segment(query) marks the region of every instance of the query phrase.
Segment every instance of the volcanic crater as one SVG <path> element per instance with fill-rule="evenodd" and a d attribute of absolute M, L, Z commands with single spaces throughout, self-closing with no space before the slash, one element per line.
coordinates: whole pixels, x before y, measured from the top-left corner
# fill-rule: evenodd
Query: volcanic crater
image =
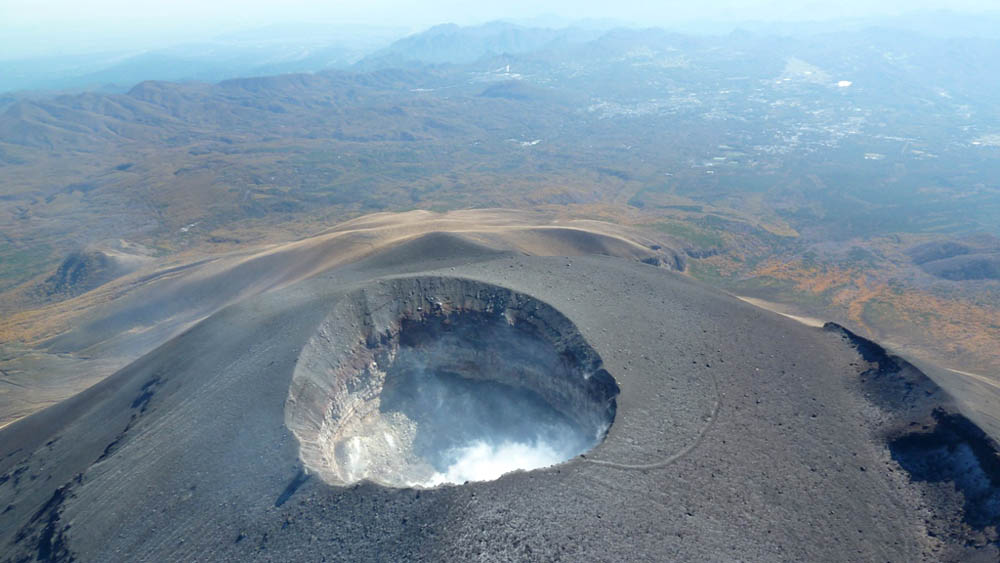
<path fill-rule="evenodd" d="M 569 319 L 546 303 L 505 288 L 472 280 L 426 277 L 380 281 L 376 290 L 359 289 L 337 304 L 302 350 L 293 376 L 285 411 L 286 423 L 299 440 L 301 460 L 309 470 L 335 486 L 367 480 L 391 487 L 425 487 L 495 479 L 508 472 L 551 466 L 587 452 L 602 441 L 614 419 L 619 388 L 597 354 Z"/>
<path fill-rule="evenodd" d="M 318 560 L 362 561 L 663 560 L 838 561 L 997 561 L 997 444 L 962 415 L 957 402 L 928 375 L 876 344 L 830 323 L 824 331 L 763 310 L 663 269 L 612 256 L 530 256 L 495 249 L 456 233 L 423 236 L 226 306 L 82 393 L 2 429 L 0 444 L 0 561 L 98 561 L 169 560 L 255 561 Z M 253 271 L 272 273 L 273 261 Z M 225 280 L 238 284 L 246 269 Z"/>

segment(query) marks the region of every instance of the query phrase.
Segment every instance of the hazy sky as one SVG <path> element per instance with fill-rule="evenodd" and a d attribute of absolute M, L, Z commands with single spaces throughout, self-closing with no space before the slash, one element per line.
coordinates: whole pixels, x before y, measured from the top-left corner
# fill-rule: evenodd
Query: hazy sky
<path fill-rule="evenodd" d="M 400 0 L 342 0 L 332 1 L 302 0 L 0 0 L 0 58 L 8 58 L 19 52 L 61 52 L 127 45 L 142 47 L 158 42 L 210 37 L 222 32 L 274 23 L 301 22 L 359 23 L 398 26 L 414 30 L 438 23 L 450 22 L 469 24 L 498 19 L 527 18 L 547 14 L 576 18 L 609 18 L 646 25 L 663 25 L 692 20 L 799 20 L 896 14 L 919 10 L 945 9 L 975 12 L 998 9 L 1000 0 L 794 0 L 614 0 L 495 0 L 491 2 L 471 2 L 467 0 L 438 0 L 419 2 Z"/>

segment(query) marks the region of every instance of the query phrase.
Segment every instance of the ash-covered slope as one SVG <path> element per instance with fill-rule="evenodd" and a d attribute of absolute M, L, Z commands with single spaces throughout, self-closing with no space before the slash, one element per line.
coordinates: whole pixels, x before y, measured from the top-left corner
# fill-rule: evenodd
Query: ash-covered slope
<path fill-rule="evenodd" d="M 959 414 L 947 396 L 917 370 L 893 359 L 876 345 L 844 332 L 810 328 L 740 302 L 663 269 L 611 257 L 533 257 L 493 251 L 449 237 L 434 239 L 437 258 L 425 261 L 418 252 L 381 261 L 378 255 L 226 307 L 84 393 L 0 431 L 0 543 L 5 560 L 91 561 L 486 560 L 881 561 L 996 560 L 995 445 Z M 496 480 L 426 489 L 351 482 L 318 472 L 300 431 L 310 420 L 322 429 L 326 413 L 363 416 L 399 412 L 363 401 L 390 397 L 391 366 L 406 346 L 419 359 L 422 343 L 446 333 L 460 311 L 532 337 L 523 346 L 484 341 L 481 329 L 461 333 L 473 350 L 440 368 L 454 376 L 492 373 L 483 360 L 499 349 L 546 358 L 560 378 L 539 378 L 524 364 L 495 382 L 530 391 L 569 419 L 600 420 L 613 398 L 613 423 L 594 449 L 554 467 L 507 474 Z M 328 381 L 327 389 L 304 394 L 303 381 Z"/>
<path fill-rule="evenodd" d="M 593 254 L 616 256 L 683 271 L 686 262 L 677 242 L 666 236 L 651 238 L 630 228 L 592 220 L 556 221 L 538 214 L 508 210 L 467 210 L 447 213 L 420 211 L 362 216 L 300 241 L 214 256 L 200 256 L 166 264 L 153 260 L 131 275 L 118 278 L 76 298 L 51 304 L 23 316 L 0 317 L 0 340 L 32 342 L 36 349 L 12 358 L 0 358 L 0 385 L 9 389 L 0 395 L 0 426 L 83 389 L 162 344 L 185 329 L 226 306 L 371 256 L 366 267 L 393 270 L 417 257 L 424 262 L 474 254 L 479 259 L 506 253 L 566 256 Z"/>

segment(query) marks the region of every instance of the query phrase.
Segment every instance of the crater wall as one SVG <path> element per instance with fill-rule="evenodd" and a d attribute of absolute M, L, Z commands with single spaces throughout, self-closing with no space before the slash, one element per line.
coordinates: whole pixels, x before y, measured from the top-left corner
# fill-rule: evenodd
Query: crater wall
<path fill-rule="evenodd" d="M 366 479 L 390 486 L 429 486 L 485 476 L 494 478 L 506 470 L 540 468 L 583 453 L 601 441 L 614 419 L 618 387 L 597 354 L 568 319 L 546 303 L 508 289 L 465 279 L 428 277 L 385 280 L 355 292 L 338 302 L 304 347 L 295 370 L 285 408 L 285 422 L 299 440 L 301 457 L 306 467 L 327 482 L 340 486 Z"/>

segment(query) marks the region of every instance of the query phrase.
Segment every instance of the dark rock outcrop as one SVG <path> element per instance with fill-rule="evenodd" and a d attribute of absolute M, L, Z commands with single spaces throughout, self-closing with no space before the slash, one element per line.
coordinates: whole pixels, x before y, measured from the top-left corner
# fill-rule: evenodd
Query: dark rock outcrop
<path fill-rule="evenodd" d="M 124 273 L 116 261 L 103 252 L 97 251 L 81 251 L 73 253 L 66 257 L 54 273 L 41 284 L 38 289 L 44 296 L 48 297 L 56 295 L 71 296 L 79 295 L 99 286 L 115 278 Z"/>

